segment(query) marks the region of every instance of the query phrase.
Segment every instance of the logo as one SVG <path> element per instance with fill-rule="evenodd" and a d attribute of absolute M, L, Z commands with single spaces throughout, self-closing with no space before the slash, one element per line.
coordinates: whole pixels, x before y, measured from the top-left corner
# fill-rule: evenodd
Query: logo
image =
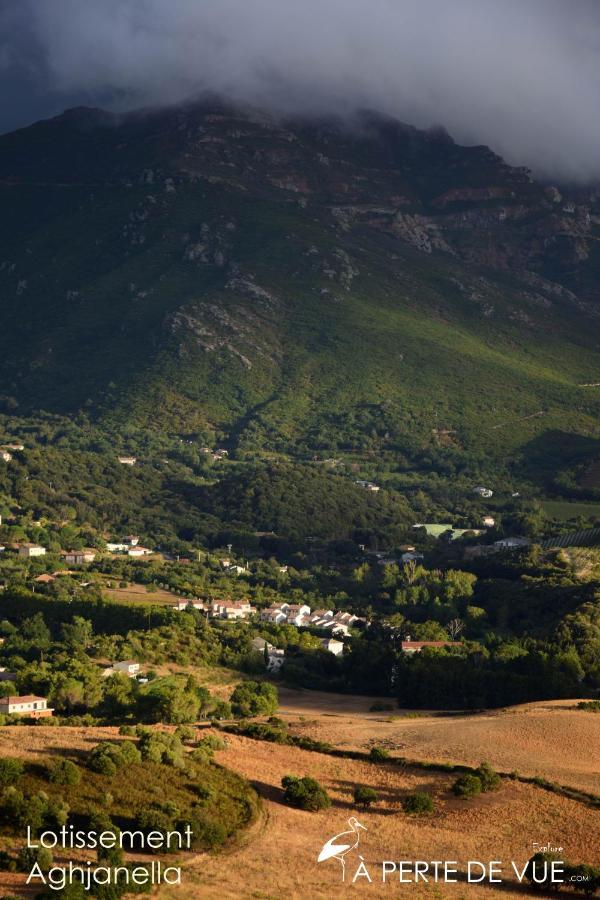
<path fill-rule="evenodd" d="M 345 859 L 347 855 L 357 851 L 360 840 L 360 830 L 367 830 L 366 826 L 362 825 L 354 816 L 348 819 L 349 830 L 341 832 L 328 840 L 323 846 L 318 856 L 317 861 L 319 863 L 332 859 L 336 859 L 340 862 L 342 869 L 342 882 L 345 882 L 346 861 Z"/>

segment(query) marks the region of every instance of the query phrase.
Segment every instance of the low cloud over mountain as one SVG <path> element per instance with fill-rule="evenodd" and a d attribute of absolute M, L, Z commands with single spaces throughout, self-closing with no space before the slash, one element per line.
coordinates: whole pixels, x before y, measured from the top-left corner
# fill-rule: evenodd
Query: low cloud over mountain
<path fill-rule="evenodd" d="M 0 128 L 8 130 L 77 102 L 122 109 L 180 101 L 205 90 L 285 111 L 338 112 L 364 106 L 375 107 L 419 126 L 442 124 L 461 142 L 488 143 L 513 163 L 530 165 L 539 174 L 565 180 L 588 181 L 600 177 L 600 118 L 598 111 L 600 60 L 600 6 L 589 0 L 307 0 L 105 0 L 18 0 L 0 0 L 0 88 L 5 99 Z"/>

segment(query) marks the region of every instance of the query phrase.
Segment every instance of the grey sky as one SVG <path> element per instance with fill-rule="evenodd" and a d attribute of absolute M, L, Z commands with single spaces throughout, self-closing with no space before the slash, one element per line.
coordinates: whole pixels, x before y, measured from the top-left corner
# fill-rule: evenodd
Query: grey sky
<path fill-rule="evenodd" d="M 577 180 L 600 179 L 600 3 L 592 0 L 279 0 L 0 0 L 0 131 L 17 127 L 71 105 L 86 104 L 123 109 L 182 100 L 208 88 L 236 99 L 290 111 L 339 111 L 359 106 L 375 107 L 416 125 L 443 124 L 459 142 L 488 143 L 514 163 L 532 166 L 538 173 Z"/>

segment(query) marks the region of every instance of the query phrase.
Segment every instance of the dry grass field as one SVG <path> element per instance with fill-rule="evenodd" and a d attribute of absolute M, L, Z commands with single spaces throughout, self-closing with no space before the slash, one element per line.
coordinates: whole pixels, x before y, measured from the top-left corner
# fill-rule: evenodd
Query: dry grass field
<path fill-rule="evenodd" d="M 373 698 L 339 696 L 316 692 L 281 689 L 281 716 L 290 723 L 290 731 L 325 741 L 345 749 L 369 749 L 374 743 L 385 747 L 394 753 L 415 759 L 476 765 L 484 759 L 500 770 L 531 776 L 539 775 L 552 781 L 600 794 L 600 715 L 575 709 L 576 701 L 555 701 L 531 704 L 472 715 L 448 716 L 420 713 L 417 718 L 408 717 L 403 710 L 380 713 L 368 712 Z"/>
<path fill-rule="evenodd" d="M 304 898 L 318 900 L 345 895 L 349 891 L 371 897 L 387 897 L 401 892 L 413 898 L 473 898 L 511 895 L 516 898 L 532 896 L 527 887 L 519 885 L 510 863 L 524 864 L 534 851 L 533 843 L 563 845 L 566 859 L 597 864 L 600 859 L 600 814 L 589 806 L 519 782 L 504 781 L 500 791 L 463 802 L 449 792 L 455 775 L 338 758 L 290 747 L 229 735 L 227 749 L 217 754 L 217 762 L 248 778 L 263 799 L 263 815 L 236 843 L 221 853 L 186 857 L 183 888 L 159 887 L 153 895 L 160 898 Z M 471 716 L 442 717 L 434 714 L 388 721 L 392 714 L 368 712 L 373 699 L 281 690 L 281 713 L 294 733 L 309 735 L 347 749 L 366 749 L 376 744 L 410 758 L 478 764 L 484 758 L 500 769 L 537 775 L 592 791 L 599 791 L 597 748 L 600 744 L 600 716 L 573 710 L 573 702 L 534 704 Z M 117 737 L 117 728 L 15 727 L 0 729 L 0 755 L 17 755 L 33 760 L 63 752 L 89 749 L 99 741 Z M 382 860 L 457 860 L 460 883 L 381 884 Z M 317 864 L 317 855 L 327 838 L 348 829 L 347 819 L 354 814 L 365 827 L 359 849 L 374 883 L 350 883 L 359 861 L 356 851 L 347 857 L 347 884 L 341 885 L 341 866 L 336 859 Z M 332 807 L 316 814 L 288 808 L 282 801 L 281 778 L 287 774 L 316 777 L 331 795 Z M 505 862 L 502 885 L 465 884 L 464 873 L 469 859 Z M 402 812 L 401 797 L 414 790 L 426 790 L 435 797 L 436 809 L 432 816 L 412 817 Z M 381 801 L 367 812 L 354 808 L 351 795 L 356 783 L 374 786 Z M 0 872 L 0 893 L 18 893 L 23 880 Z"/>
<path fill-rule="evenodd" d="M 570 858 L 592 862 L 597 858 L 600 841 L 600 818 L 595 810 L 531 786 L 508 782 L 499 791 L 468 802 L 455 799 L 449 791 L 454 776 L 399 770 L 384 764 L 342 760 L 298 749 L 230 737 L 228 749 L 218 754 L 219 762 L 249 778 L 265 801 L 265 818 L 251 840 L 224 857 L 203 857 L 189 867 L 188 894 L 193 897 L 322 898 L 342 896 L 349 890 L 371 897 L 391 896 L 400 890 L 414 897 L 482 897 L 509 893 L 515 897 L 531 895 L 519 887 L 515 875 L 507 871 L 506 882 L 496 887 L 459 884 L 381 885 L 378 866 L 383 859 L 456 860 L 462 872 L 468 859 L 524 863 L 533 853 L 533 842 L 561 841 Z M 355 813 L 368 830 L 362 834 L 360 850 L 374 883 L 340 884 L 341 866 L 335 859 L 317 865 L 316 857 L 326 839 L 348 828 L 347 818 Z M 281 777 L 290 774 L 315 776 L 329 792 L 333 802 L 331 809 L 318 813 L 301 812 L 282 805 Z M 416 790 L 428 790 L 437 798 L 435 815 L 415 818 L 402 813 L 400 802 L 404 793 Z M 352 789 L 357 783 L 373 785 L 383 801 L 368 812 L 357 811 L 352 804 Z M 347 873 L 354 876 L 358 860 L 348 858 Z M 177 892 L 162 891 L 160 897 L 175 897 Z"/>
<path fill-rule="evenodd" d="M 113 588 L 103 587 L 103 594 L 114 602 L 125 603 L 139 603 L 174 606 L 179 596 L 171 592 L 158 588 L 154 591 L 147 591 L 146 586 L 141 584 L 131 583 L 125 588 L 115 587 Z"/>

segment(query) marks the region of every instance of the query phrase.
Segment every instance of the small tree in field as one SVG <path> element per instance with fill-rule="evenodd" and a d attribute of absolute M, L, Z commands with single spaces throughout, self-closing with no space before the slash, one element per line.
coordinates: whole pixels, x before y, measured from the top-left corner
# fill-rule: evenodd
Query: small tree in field
<path fill-rule="evenodd" d="M 432 797 L 427 792 L 416 792 L 406 795 L 402 800 L 402 807 L 405 813 L 417 815 L 431 814 L 434 810 L 434 805 Z"/>
<path fill-rule="evenodd" d="M 378 762 L 386 760 L 390 757 L 389 751 L 381 747 L 375 746 L 371 748 L 369 755 L 370 760 L 374 762 Z"/>
<path fill-rule="evenodd" d="M 478 795 L 482 792 L 483 789 L 481 780 L 478 776 L 470 774 L 466 774 L 459 777 L 452 787 L 452 791 L 456 796 L 468 799 Z"/>
<path fill-rule="evenodd" d="M 315 780 L 307 776 L 301 778 L 289 775 L 282 778 L 282 786 L 284 789 L 284 798 L 285 802 L 292 806 L 309 811 L 316 811 L 327 808 L 331 805 L 330 799 L 323 787 Z"/>
<path fill-rule="evenodd" d="M 379 802 L 379 796 L 375 790 L 369 786 L 357 785 L 354 789 L 354 801 L 356 805 L 359 805 L 366 809 L 374 803 Z"/>
<path fill-rule="evenodd" d="M 487 762 L 482 762 L 477 770 L 477 777 L 481 780 L 482 788 L 483 792 L 498 790 L 501 784 L 501 778 Z"/>

